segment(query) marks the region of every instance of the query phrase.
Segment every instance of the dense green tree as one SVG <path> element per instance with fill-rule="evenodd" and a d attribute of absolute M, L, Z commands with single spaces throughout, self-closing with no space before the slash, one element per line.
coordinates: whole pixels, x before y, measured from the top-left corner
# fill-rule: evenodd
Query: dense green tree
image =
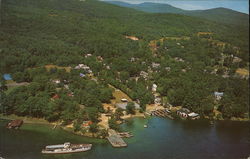
<path fill-rule="evenodd" d="M 121 116 L 125 115 L 123 114 L 123 110 L 121 108 L 117 108 L 114 114 L 114 118 L 117 120 L 121 120 Z"/>
<path fill-rule="evenodd" d="M 90 125 L 89 131 L 93 133 L 99 132 L 98 131 L 98 127 L 96 123 L 94 123 Z"/>
<path fill-rule="evenodd" d="M 112 118 L 108 120 L 109 128 L 111 129 L 118 130 L 119 129 L 119 125 L 117 123 L 115 118 L 114 117 L 110 117 Z"/>
<path fill-rule="evenodd" d="M 135 106 L 133 102 L 128 102 L 127 107 L 126 105 L 126 110 L 127 114 L 135 114 Z"/>
<path fill-rule="evenodd" d="M 81 123 L 77 121 L 74 121 L 73 125 L 74 127 L 74 131 L 77 132 L 81 130 Z"/>
<path fill-rule="evenodd" d="M 94 107 L 91 107 L 90 109 L 89 107 L 87 111 L 88 117 L 91 121 L 96 122 L 98 121 L 99 114 L 98 113 L 98 109 Z"/>

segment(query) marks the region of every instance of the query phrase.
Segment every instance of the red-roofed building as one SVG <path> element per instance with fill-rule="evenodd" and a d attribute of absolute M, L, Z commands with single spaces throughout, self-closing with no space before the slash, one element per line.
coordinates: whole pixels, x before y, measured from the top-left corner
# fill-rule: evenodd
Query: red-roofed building
<path fill-rule="evenodd" d="M 58 94 L 56 94 L 51 98 L 55 99 L 59 99 L 60 98 Z"/>

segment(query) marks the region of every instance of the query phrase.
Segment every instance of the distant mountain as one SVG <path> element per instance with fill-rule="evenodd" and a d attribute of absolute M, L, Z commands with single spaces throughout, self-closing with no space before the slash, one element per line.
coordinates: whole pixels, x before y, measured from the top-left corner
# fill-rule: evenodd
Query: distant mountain
<path fill-rule="evenodd" d="M 142 11 L 146 12 L 155 13 L 185 13 L 186 11 L 179 8 L 174 7 L 168 4 L 164 4 L 154 3 L 147 2 L 139 4 L 133 4 L 117 1 L 108 1 L 108 3 L 114 4 L 119 6 L 131 8 Z"/>
<path fill-rule="evenodd" d="M 166 13 L 181 14 L 198 17 L 203 18 L 214 21 L 227 24 L 242 25 L 248 25 L 249 23 L 249 15 L 226 8 L 217 8 L 205 10 L 197 10 L 189 11 L 174 7 L 168 4 L 153 3 L 147 2 L 139 4 L 132 4 L 116 1 L 108 1 L 108 3 L 109 3 L 123 7 L 133 8 L 134 9 L 146 12 L 153 13 Z"/>
<path fill-rule="evenodd" d="M 249 25 L 249 15 L 239 12 L 230 9 L 224 8 L 213 8 L 215 9 L 201 10 L 197 11 L 193 11 L 185 13 L 187 15 L 199 17 L 204 18 L 215 21 L 220 22 L 226 23 L 227 24 L 244 25 Z"/>

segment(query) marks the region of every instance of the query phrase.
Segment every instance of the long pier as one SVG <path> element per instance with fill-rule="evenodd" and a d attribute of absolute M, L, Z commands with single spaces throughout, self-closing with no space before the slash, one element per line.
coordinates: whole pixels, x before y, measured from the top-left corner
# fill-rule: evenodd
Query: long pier
<path fill-rule="evenodd" d="M 107 137 L 108 141 L 110 142 L 113 147 L 127 147 L 127 145 L 123 139 L 122 140 L 121 136 L 116 133 L 116 131 L 112 130 L 111 128 L 109 131 L 109 137 Z"/>

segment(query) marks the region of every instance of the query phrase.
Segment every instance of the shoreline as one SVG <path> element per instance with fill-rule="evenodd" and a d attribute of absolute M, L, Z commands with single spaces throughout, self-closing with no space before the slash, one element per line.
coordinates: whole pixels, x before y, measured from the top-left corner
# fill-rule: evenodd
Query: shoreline
<path fill-rule="evenodd" d="M 57 122 L 49 122 L 46 120 L 42 118 L 35 118 L 18 116 L 13 114 L 9 115 L 6 115 L 0 114 L 0 120 L 11 120 L 20 119 L 24 121 L 24 123 L 29 124 L 38 124 L 49 125 L 53 126 L 52 130 L 55 128 L 59 127 L 65 131 L 69 132 L 73 134 L 85 137 L 104 139 L 102 138 L 96 137 L 99 136 L 95 133 L 86 133 L 84 134 L 80 132 L 75 132 L 74 133 L 73 128 L 68 127 L 68 125 L 64 126 L 62 126 Z M 144 113 L 135 112 L 137 113 L 133 115 L 131 114 L 122 116 L 121 118 L 126 121 L 126 120 L 136 118 L 143 118 L 145 119 L 150 117 L 152 116 L 149 116 Z M 244 122 L 250 122 L 250 119 L 246 118 L 237 118 L 233 117 L 230 119 L 213 119 L 203 118 L 211 121 L 227 121 Z M 121 122 L 120 124 L 122 124 Z"/>

